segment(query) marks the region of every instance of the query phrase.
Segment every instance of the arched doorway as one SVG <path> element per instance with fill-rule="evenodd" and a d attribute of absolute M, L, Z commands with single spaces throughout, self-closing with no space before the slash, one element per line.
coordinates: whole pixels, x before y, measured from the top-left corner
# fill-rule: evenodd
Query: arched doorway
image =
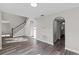
<path fill-rule="evenodd" d="M 56 17 L 53 22 L 53 42 L 55 47 L 55 45 L 59 46 L 60 45 L 64 47 L 65 47 L 65 19 L 62 17 Z M 57 45 L 57 44 L 58 44 L 59 45 Z"/>

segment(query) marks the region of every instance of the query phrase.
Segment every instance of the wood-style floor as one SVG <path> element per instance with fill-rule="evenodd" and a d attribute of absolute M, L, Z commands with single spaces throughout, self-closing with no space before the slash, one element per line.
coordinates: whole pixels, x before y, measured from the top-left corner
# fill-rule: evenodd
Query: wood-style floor
<path fill-rule="evenodd" d="M 63 42 L 64 44 L 63 40 L 58 41 L 58 43 L 53 46 L 46 43 L 44 43 L 40 41 L 36 41 L 36 45 L 32 42 L 34 41 L 30 41 L 33 39 L 29 40 L 28 38 L 28 41 L 19 42 L 11 43 L 7 43 L 3 45 L 3 49 L 1 50 L 0 51 L 0 55 L 63 55 L 64 53 L 64 47 Z M 25 37 L 24 39 L 26 39 Z M 8 38 L 7 37 L 7 39 L 8 39 Z"/>

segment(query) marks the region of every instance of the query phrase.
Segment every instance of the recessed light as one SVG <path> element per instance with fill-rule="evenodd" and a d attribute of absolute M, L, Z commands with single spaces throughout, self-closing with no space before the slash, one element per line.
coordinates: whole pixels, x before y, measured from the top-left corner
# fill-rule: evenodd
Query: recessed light
<path fill-rule="evenodd" d="M 44 16 L 42 13 L 41 16 Z"/>
<path fill-rule="evenodd" d="M 30 5 L 33 7 L 37 7 L 37 3 L 31 3 Z"/>

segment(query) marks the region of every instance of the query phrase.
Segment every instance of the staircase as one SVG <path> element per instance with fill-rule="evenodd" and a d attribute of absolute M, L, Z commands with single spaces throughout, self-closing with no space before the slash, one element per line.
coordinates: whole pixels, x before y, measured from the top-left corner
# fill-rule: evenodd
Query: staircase
<path fill-rule="evenodd" d="M 15 27 L 11 29 L 12 33 L 11 31 L 11 37 L 12 37 L 18 32 L 22 29 L 23 29 L 26 23 L 26 19 L 24 22 Z"/>
<path fill-rule="evenodd" d="M 24 22 L 11 29 L 8 28 L 9 31 L 7 33 L 7 31 L 3 33 L 2 31 L 2 37 L 9 37 L 13 38 L 14 35 L 22 29 L 23 29 L 26 23 L 26 19 Z M 9 21 L 8 23 L 5 25 L 9 24 Z M 4 23 L 3 22 L 3 24 L 4 24 Z M 10 25 L 8 25 L 8 26 L 9 26 Z"/>
<path fill-rule="evenodd" d="M 2 36 L 3 41 L 2 39 L 4 45 L 5 44 L 8 42 L 14 42 L 18 41 L 18 37 L 14 37 L 14 35 L 22 29 L 23 29 L 26 23 L 26 19 L 24 22 L 15 27 L 10 30 L 10 33 L 3 33 Z"/>

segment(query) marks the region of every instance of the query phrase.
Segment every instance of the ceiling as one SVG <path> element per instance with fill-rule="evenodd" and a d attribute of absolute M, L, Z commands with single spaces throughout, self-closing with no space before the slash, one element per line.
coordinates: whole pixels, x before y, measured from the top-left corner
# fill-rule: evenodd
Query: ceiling
<path fill-rule="evenodd" d="M 31 17 L 36 18 L 40 17 L 41 14 L 46 15 L 44 16 L 48 15 L 62 11 L 70 9 L 75 7 L 79 7 L 79 4 L 77 3 L 38 3 L 38 6 L 36 7 L 35 8 L 30 6 L 30 3 L 0 3 L 0 8 L 2 11 L 14 14 L 27 17 L 29 17 L 33 18 Z"/>

